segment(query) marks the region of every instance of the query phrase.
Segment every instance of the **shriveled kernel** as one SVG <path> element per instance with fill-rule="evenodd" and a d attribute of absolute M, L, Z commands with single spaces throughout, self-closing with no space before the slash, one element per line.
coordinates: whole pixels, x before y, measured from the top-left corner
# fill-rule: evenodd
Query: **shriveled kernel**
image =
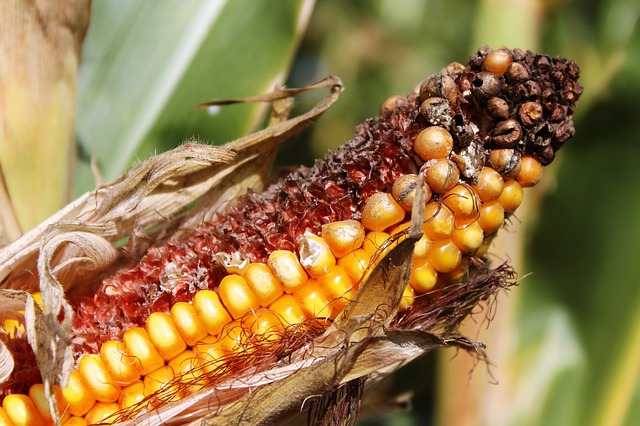
<path fill-rule="evenodd" d="M 418 175 L 414 174 L 405 174 L 395 180 L 392 189 L 392 195 L 403 208 L 405 210 L 409 212 L 412 210 L 414 200 L 418 181 Z M 425 202 L 431 198 L 431 192 L 427 185 L 424 185 L 425 195 Z"/>
<path fill-rule="evenodd" d="M 330 223 L 322 226 L 322 231 L 321 236 L 329 246 L 332 252 L 336 258 L 341 257 L 352 251 L 361 247 L 363 243 L 365 235 L 365 229 L 361 222 L 354 220 L 345 220 Z"/>
<path fill-rule="evenodd" d="M 115 381 L 121 384 L 125 384 L 133 382 L 140 379 L 142 368 L 138 359 L 130 355 L 125 352 L 125 343 L 122 341 L 107 341 L 100 347 L 100 355 L 112 376 Z"/>
<path fill-rule="evenodd" d="M 406 100 L 406 98 L 400 95 L 394 95 L 387 97 L 382 103 L 380 109 L 380 114 L 383 115 L 397 108 L 397 102 L 402 100 Z"/>
<path fill-rule="evenodd" d="M 427 259 L 420 259 L 418 260 L 414 260 L 414 264 L 412 264 L 411 273 L 409 280 L 409 285 L 418 293 L 425 293 L 433 289 L 437 282 L 438 273 Z"/>
<path fill-rule="evenodd" d="M 151 341 L 162 358 L 166 361 L 171 359 L 186 349 L 186 344 L 182 338 L 174 322 L 169 314 L 162 312 L 152 312 L 147 319 L 145 328 Z"/>
<path fill-rule="evenodd" d="M 455 220 L 452 212 L 447 206 L 436 201 L 434 201 L 427 204 L 424 213 L 424 219 L 423 232 L 432 240 L 438 240 L 450 237 L 455 228 Z"/>
<path fill-rule="evenodd" d="M 539 160 L 535 156 L 526 155 L 521 158 L 521 168 L 518 174 L 517 178 L 517 182 L 523 187 L 531 187 L 537 184 L 540 180 L 542 176 L 543 170 L 543 166 Z"/>
<path fill-rule="evenodd" d="M 211 290 L 202 290 L 197 292 L 192 302 L 195 309 L 207 332 L 211 335 L 216 335 L 220 333 L 224 325 L 232 321 L 231 315 L 229 313 L 223 306 L 217 293 Z"/>
<path fill-rule="evenodd" d="M 448 207 L 449 207 L 456 217 L 460 216 L 468 218 L 477 216 L 479 206 L 476 198 L 475 193 L 471 187 L 465 184 L 458 184 L 443 196 L 443 203 Z"/>
<path fill-rule="evenodd" d="M 387 242 L 390 237 L 390 233 L 379 231 L 371 231 L 366 234 L 366 236 L 362 247 L 371 257 L 384 247 L 386 253 L 391 247 Z"/>
<path fill-rule="evenodd" d="M 269 256 L 267 263 L 275 276 L 279 279 L 283 286 L 284 292 L 291 293 L 304 284 L 308 280 L 308 275 L 298 260 L 297 256 L 293 252 L 286 250 L 274 250 Z"/>
<path fill-rule="evenodd" d="M 193 304 L 185 302 L 176 302 L 171 308 L 171 316 L 180 334 L 185 342 L 188 346 L 194 346 L 199 341 L 208 335 L 208 333 L 198 315 L 193 305 Z"/>
<path fill-rule="evenodd" d="M 145 397 L 144 392 L 144 385 L 143 381 L 138 381 L 123 388 L 118 402 L 120 409 L 123 409 L 131 407 L 137 404 L 142 401 Z"/>
<path fill-rule="evenodd" d="M 502 193 L 498 199 L 498 201 L 506 212 L 512 213 L 518 208 L 521 203 L 523 199 L 523 191 L 522 186 L 515 180 L 511 179 L 505 182 L 505 186 Z"/>
<path fill-rule="evenodd" d="M 336 265 L 328 271 L 328 273 L 317 279 L 317 281 L 330 301 L 330 305 L 332 310 L 331 316 L 334 317 L 345 308 L 348 303 L 355 295 L 355 290 L 353 282 L 346 271 L 342 266 Z"/>
<path fill-rule="evenodd" d="M 120 387 L 115 383 L 113 378 L 100 356 L 96 354 L 87 354 L 82 357 L 78 364 L 78 370 L 87 388 L 97 401 L 108 402 L 113 402 L 117 401 L 120 391 Z"/>
<path fill-rule="evenodd" d="M 510 53 L 504 50 L 495 50 L 487 54 L 482 64 L 482 68 L 486 71 L 491 72 L 501 77 L 507 70 L 511 64 L 513 60 Z"/>
<path fill-rule="evenodd" d="M 414 143 L 414 149 L 419 156 L 425 161 L 440 158 L 445 158 L 450 154 L 453 149 L 453 139 L 450 133 L 445 128 L 438 126 L 430 126 L 420 132 L 417 136 Z"/>
<path fill-rule="evenodd" d="M 357 249 L 338 259 L 338 265 L 344 268 L 354 283 L 358 283 L 362 278 L 370 263 L 371 257 L 364 249 Z"/>
<path fill-rule="evenodd" d="M 299 240 L 299 248 L 300 262 L 307 272 L 312 278 L 316 278 L 326 273 L 332 267 L 336 264 L 336 260 L 328 244 L 320 237 L 306 232 Z"/>
<path fill-rule="evenodd" d="M 54 423 L 53 419 L 49 411 L 48 398 L 45 396 L 43 384 L 33 384 L 29 390 L 29 396 L 38 412 L 46 424 L 50 425 Z M 54 394 L 56 399 L 61 422 L 65 422 L 70 416 L 68 409 L 69 403 L 65 400 L 60 388 L 54 385 Z"/>
<path fill-rule="evenodd" d="M 366 202 L 362 212 L 362 223 L 366 229 L 377 231 L 382 231 L 402 221 L 405 216 L 405 211 L 390 193 L 374 193 Z"/>
<path fill-rule="evenodd" d="M 477 183 L 472 187 L 483 202 L 493 200 L 498 198 L 502 191 L 504 186 L 504 179 L 497 171 L 489 167 L 483 167 L 480 172 Z"/>
<path fill-rule="evenodd" d="M 304 313 L 294 298 L 294 297 L 288 294 L 284 294 L 268 308 L 273 311 L 281 318 L 284 325 L 287 326 L 302 323 L 306 318 Z"/>
<path fill-rule="evenodd" d="M 485 234 L 490 234 L 497 231 L 501 227 L 504 222 L 504 209 L 497 199 L 496 200 L 483 203 L 480 209 L 478 218 L 477 220 Z"/>
<path fill-rule="evenodd" d="M 116 419 L 114 414 L 119 411 L 119 405 L 115 402 L 99 402 L 94 405 L 90 411 L 86 414 L 85 419 L 88 425 L 104 423 L 109 424 L 113 423 Z"/>
<path fill-rule="evenodd" d="M 126 331 L 123 336 L 123 340 L 125 343 L 125 352 L 139 361 L 141 366 L 141 373 L 145 375 L 158 368 L 164 364 L 164 361 L 153 344 L 148 334 L 144 328 L 139 327 L 135 327 Z"/>
<path fill-rule="evenodd" d="M 460 250 L 452 240 L 440 240 L 433 243 L 428 259 L 430 263 L 436 271 L 445 273 L 454 270 L 459 264 L 462 258 L 462 255 Z"/>
<path fill-rule="evenodd" d="M 298 304 L 306 314 L 308 318 L 329 318 L 331 315 L 331 310 L 329 305 L 329 301 L 322 288 L 315 279 L 311 279 L 301 287 L 293 293 L 293 295 Z"/>
<path fill-rule="evenodd" d="M 10 394 L 5 397 L 2 403 L 2 407 L 15 426 L 39 426 L 43 425 L 43 419 L 42 419 L 29 396 L 21 394 Z"/>
<path fill-rule="evenodd" d="M 477 221 L 473 221 L 466 226 L 455 230 L 452 237 L 453 241 L 463 253 L 471 253 L 478 249 L 484 240 L 484 234 L 481 226 Z"/>
<path fill-rule="evenodd" d="M 425 181 L 433 193 L 440 194 L 452 189 L 458 182 L 460 178 L 460 171 L 454 162 L 445 158 L 428 161 L 428 162 L 423 165 L 422 169 L 425 179 Z"/>
<path fill-rule="evenodd" d="M 226 275 L 221 281 L 218 289 L 218 293 L 222 302 L 234 319 L 242 317 L 245 314 L 259 308 L 260 304 L 243 277 L 236 275 Z"/>
<path fill-rule="evenodd" d="M 415 301 L 415 293 L 413 289 L 410 285 L 407 285 L 403 291 L 403 294 L 400 303 L 399 307 L 401 310 L 409 307 L 413 305 Z"/>
<path fill-rule="evenodd" d="M 66 388 L 62 388 L 62 395 L 69 405 L 68 408 L 69 413 L 74 416 L 84 416 L 89 411 L 96 401 L 95 397 L 90 392 L 77 369 L 71 371 L 69 382 Z"/>
<path fill-rule="evenodd" d="M 246 267 L 246 268 L 243 276 L 258 300 L 261 306 L 267 307 L 283 294 L 284 291 L 280 282 L 275 276 L 267 265 L 263 263 L 252 263 Z"/>

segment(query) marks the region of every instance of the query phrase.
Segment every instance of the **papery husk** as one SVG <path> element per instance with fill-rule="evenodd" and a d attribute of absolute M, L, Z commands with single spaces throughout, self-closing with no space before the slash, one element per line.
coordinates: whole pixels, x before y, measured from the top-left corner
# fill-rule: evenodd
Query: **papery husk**
<path fill-rule="evenodd" d="M 64 294 L 93 281 L 107 268 L 117 266 L 120 251 L 115 247 L 118 241 L 144 231 L 154 236 L 172 233 L 173 239 L 180 235 L 175 229 L 193 228 L 235 197 L 249 189 L 259 191 L 264 187 L 271 164 L 267 161 L 268 169 L 263 164 L 263 158 L 272 159 L 279 144 L 307 126 L 336 101 L 344 87 L 338 77 L 329 77 L 300 89 L 279 89 L 262 96 L 210 103 L 206 105 L 248 102 L 271 102 L 277 105 L 288 104 L 286 98 L 314 89 L 329 88 L 330 92 L 319 104 L 305 114 L 282 121 L 288 112 L 281 109 L 268 128 L 231 142 L 223 147 L 200 144 L 191 141 L 173 150 L 156 156 L 138 165 L 117 180 L 81 196 L 19 239 L 0 249 L 0 289 L 15 289 L 42 292 L 42 312 L 26 292 L 20 292 L 29 342 L 35 352 L 52 413 L 58 413 L 52 391 L 54 384 L 65 387 L 74 364 L 71 349 L 70 334 L 73 312 Z M 6 377 L 13 361 L 0 341 L 0 354 L 5 360 L 0 371 Z M 185 214 L 187 206 L 199 200 L 192 212 Z"/>

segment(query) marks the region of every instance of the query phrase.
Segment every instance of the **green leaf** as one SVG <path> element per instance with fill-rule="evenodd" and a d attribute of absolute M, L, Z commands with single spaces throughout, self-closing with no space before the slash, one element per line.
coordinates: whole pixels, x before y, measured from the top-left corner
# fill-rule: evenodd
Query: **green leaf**
<path fill-rule="evenodd" d="M 224 109 L 213 116 L 206 111 L 194 111 L 193 106 L 212 98 L 226 98 L 260 94 L 285 81 L 288 70 L 313 6 L 311 0 L 287 0 L 278 2 L 241 0 L 191 0 L 178 3 L 166 0 L 150 2 L 130 2 L 104 1 L 95 3 L 90 31 L 84 46 L 84 59 L 79 82 L 78 132 L 80 147 L 80 161 L 75 192 L 83 192 L 95 186 L 88 170 L 89 159 L 94 155 L 100 172 L 107 181 L 118 177 L 135 159 L 143 159 L 157 151 L 166 150 L 192 137 L 220 144 L 250 132 L 256 126 L 266 109 L 259 105 L 246 105 Z"/>

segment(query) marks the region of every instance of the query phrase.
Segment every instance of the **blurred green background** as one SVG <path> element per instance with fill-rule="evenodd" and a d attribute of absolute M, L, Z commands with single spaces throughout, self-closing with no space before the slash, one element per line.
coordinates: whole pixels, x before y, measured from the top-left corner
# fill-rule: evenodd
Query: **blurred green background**
<path fill-rule="evenodd" d="M 481 45 L 516 47 L 572 58 L 582 66 L 585 91 L 575 119 L 577 134 L 546 173 L 544 184 L 527 193 L 525 203 L 494 249 L 496 260 L 511 259 L 523 278 L 520 286 L 498 301 L 496 315 L 488 329 L 481 314 L 464 327 L 464 332 L 487 343 L 491 366 L 475 365 L 467 356 L 445 349 L 399 371 L 385 390 L 392 393 L 415 392 L 413 411 L 384 415 L 363 422 L 370 425 L 636 425 L 640 416 L 640 171 L 637 164 L 640 152 L 640 3 L 636 0 L 521 0 L 460 0 L 282 1 L 250 0 L 125 2 L 102 0 L 93 4 L 93 19 L 84 46 L 78 86 L 77 161 L 73 183 L 76 195 L 96 186 L 88 164 L 93 156 L 105 180 L 116 178 L 132 163 L 192 138 L 219 144 L 252 131 L 263 118 L 267 108 L 259 105 L 234 106 L 218 111 L 193 111 L 192 106 L 207 100 L 260 94 L 281 83 L 299 87 L 329 74 L 339 75 L 347 86 L 343 96 L 310 131 L 282 146 L 279 165 L 308 163 L 349 139 L 358 123 L 377 114 L 380 103 L 390 94 L 407 94 L 421 79 L 453 61 L 463 62 Z M 306 96 L 297 101 L 301 111 L 317 98 Z"/>

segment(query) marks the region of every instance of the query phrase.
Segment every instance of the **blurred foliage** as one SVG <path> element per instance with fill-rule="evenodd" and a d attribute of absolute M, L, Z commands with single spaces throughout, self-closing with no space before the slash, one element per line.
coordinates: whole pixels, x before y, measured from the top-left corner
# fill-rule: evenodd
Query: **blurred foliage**
<path fill-rule="evenodd" d="M 393 93 L 407 94 L 421 79 L 453 61 L 464 61 L 481 43 L 527 48 L 570 57 L 582 65 L 585 95 L 578 108 L 577 135 L 561 153 L 556 177 L 549 170 L 546 196 L 519 232 L 527 263 L 519 266 L 522 275 L 533 271 L 510 295 L 515 315 L 496 319 L 511 337 L 506 349 L 495 340 L 489 341 L 488 356 L 502 361 L 492 367 L 501 384 L 491 384 L 482 366 L 472 376 L 488 385 L 483 388 L 468 386 L 469 373 L 452 388 L 434 384 L 436 357 L 428 357 L 399 372 L 389 389 L 399 392 L 407 388 L 416 393 L 414 410 L 368 421 L 368 425 L 462 424 L 435 412 L 437 397 L 458 404 L 458 411 L 474 413 L 470 424 L 517 425 L 632 425 L 640 415 L 640 272 L 638 264 L 640 220 L 636 214 L 640 188 L 637 170 L 640 107 L 640 6 L 636 0 L 554 0 L 513 2 L 493 0 L 397 0 L 353 1 L 325 0 L 317 3 L 287 84 L 298 87 L 331 73 L 341 76 L 347 88 L 339 103 L 310 131 L 283 147 L 280 164 L 308 163 L 348 140 L 357 124 L 376 113 L 382 100 Z M 103 0 L 94 4 L 94 18 L 81 69 L 78 131 L 81 166 L 76 189 L 92 187 L 87 164 L 93 154 L 107 179 L 117 176 L 131 162 L 192 137 L 221 143 L 250 130 L 262 110 L 256 106 L 230 108 L 213 117 L 189 108 L 206 99 L 252 95 L 265 91 L 284 75 L 302 34 L 297 31 L 305 1 L 269 2 L 184 2 L 176 9 L 176 3 L 126 3 Z M 490 404 L 481 390 L 490 387 L 503 390 L 504 399 Z M 305 108 L 312 99 L 302 97 L 298 107 Z M 448 353 L 437 361 L 452 362 Z M 222 6 L 219 15 L 212 4 Z"/>

